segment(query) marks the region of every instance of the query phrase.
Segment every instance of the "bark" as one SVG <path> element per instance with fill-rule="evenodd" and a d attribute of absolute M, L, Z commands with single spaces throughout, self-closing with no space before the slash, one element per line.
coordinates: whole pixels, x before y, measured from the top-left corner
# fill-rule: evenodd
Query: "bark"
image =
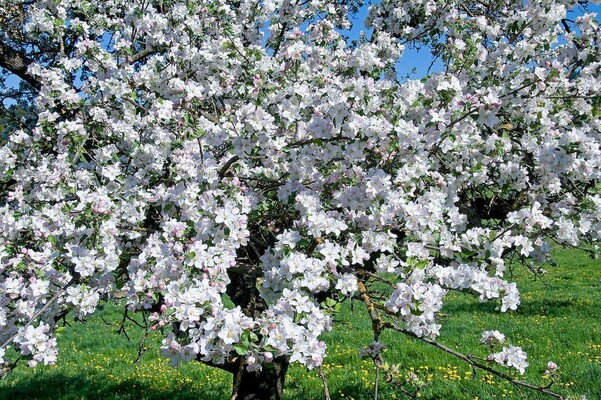
<path fill-rule="evenodd" d="M 32 63 L 33 61 L 29 59 L 23 54 L 2 42 L 0 42 L 0 66 L 15 74 L 38 90 L 41 86 L 40 82 L 28 72 L 28 68 Z"/>
<path fill-rule="evenodd" d="M 257 286 L 257 275 L 259 271 L 255 271 L 253 266 L 246 265 L 239 263 L 237 268 L 231 268 L 227 270 L 231 281 L 227 288 L 226 292 L 234 304 L 242 309 L 243 313 L 252 318 L 258 317 L 262 311 L 267 310 L 267 305 L 260 295 Z"/>
<path fill-rule="evenodd" d="M 264 366 L 261 371 L 254 371 L 250 372 L 246 370 L 245 365 L 240 365 L 240 370 L 233 376 L 233 385 L 232 400 L 280 400 L 282 396 L 286 374 L 289 362 L 286 358 L 281 357 L 274 360 L 270 368 Z"/>

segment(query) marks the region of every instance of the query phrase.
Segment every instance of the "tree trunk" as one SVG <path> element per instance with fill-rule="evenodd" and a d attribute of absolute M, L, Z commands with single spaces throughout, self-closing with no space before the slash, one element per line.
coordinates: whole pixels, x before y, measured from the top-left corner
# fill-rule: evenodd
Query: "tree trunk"
<path fill-rule="evenodd" d="M 232 400 L 281 400 L 286 373 L 289 363 L 286 358 L 281 357 L 274 360 L 272 364 L 268 367 L 264 366 L 261 371 L 254 371 L 250 372 L 246 370 L 245 365 L 240 366 L 241 370 L 234 374 Z"/>

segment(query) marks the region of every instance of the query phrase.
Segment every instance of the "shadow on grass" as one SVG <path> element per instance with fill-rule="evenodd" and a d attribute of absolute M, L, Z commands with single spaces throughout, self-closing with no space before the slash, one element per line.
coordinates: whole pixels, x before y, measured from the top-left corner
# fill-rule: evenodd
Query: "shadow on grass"
<path fill-rule="evenodd" d="M 515 312 L 520 315 L 525 316 L 545 316 L 549 317 L 572 316 L 576 307 L 581 306 L 577 301 L 571 300 L 549 299 L 534 300 L 522 299 L 520 304 Z M 445 308 L 445 311 L 452 315 L 456 315 L 460 313 L 479 314 L 500 314 L 500 303 L 492 301 L 484 303 L 472 302 L 463 302 L 450 305 Z"/>
<path fill-rule="evenodd" d="M 358 383 L 348 383 L 341 385 L 337 386 L 336 392 L 330 394 L 333 399 L 343 399 L 351 397 L 356 400 L 370 399 L 370 400 L 374 398 L 374 390 Z M 384 386 L 382 382 L 380 384 L 380 389 Z"/>
<path fill-rule="evenodd" d="M 91 377 L 66 375 L 58 373 L 50 376 L 31 377 L 25 380 L 18 382 L 15 386 L 0 388 L 0 400 L 22 400 L 53 400 L 57 399 L 68 400 L 96 399 L 107 400 L 193 400 L 203 399 L 210 400 L 216 400 L 229 397 L 229 393 L 222 390 L 208 388 L 199 393 L 191 388 L 181 387 L 176 390 L 172 389 L 159 390 L 139 381 L 131 379 L 112 384 L 105 379 L 92 379 Z"/>
<path fill-rule="evenodd" d="M 478 392 L 468 388 L 442 384 L 435 387 L 432 385 L 426 385 L 417 397 L 427 400 L 439 400 L 451 398 L 456 399 L 462 398 L 467 399 L 478 398 Z M 350 398 L 357 400 L 370 400 L 374 399 L 374 394 L 373 385 L 368 388 L 363 385 L 357 384 L 346 384 L 338 387 L 335 393 L 331 393 L 332 399 L 338 399 L 342 400 Z M 379 398 L 384 399 L 397 398 L 402 399 L 406 398 L 399 389 L 395 388 L 393 385 L 382 380 L 379 385 Z M 394 392 L 394 398 L 392 395 Z"/>

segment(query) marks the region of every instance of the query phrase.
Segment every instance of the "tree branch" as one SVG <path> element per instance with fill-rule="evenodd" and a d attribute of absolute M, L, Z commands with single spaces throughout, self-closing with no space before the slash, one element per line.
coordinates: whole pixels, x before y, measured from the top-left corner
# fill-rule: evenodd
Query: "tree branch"
<path fill-rule="evenodd" d="M 319 377 L 321 378 L 323 386 L 324 392 L 324 399 L 327 400 L 331 400 L 331 399 L 327 382 L 327 379 L 324 372 L 323 365 L 322 363 L 319 368 Z"/>
<path fill-rule="evenodd" d="M 225 177 L 230 167 L 236 162 L 240 159 L 238 155 L 235 155 L 229 159 L 222 167 L 219 172 L 219 178 L 222 179 Z"/>
<path fill-rule="evenodd" d="M 419 336 L 412 332 L 389 323 L 385 323 L 385 327 L 405 334 L 421 341 L 435 347 L 464 361 L 474 368 L 477 368 L 488 372 L 511 383 L 516 386 L 526 388 L 537 391 L 551 397 L 558 399 L 564 399 L 564 396 L 549 390 L 548 391 L 549 385 L 545 386 L 536 386 L 517 379 L 509 375 L 490 367 L 475 360 L 472 356 L 464 354 L 447 347 L 440 343 L 434 340 Z"/>
<path fill-rule="evenodd" d="M 56 292 L 50 300 L 48 300 L 46 304 L 31 317 L 27 323 L 22 326 L 25 328 L 30 325 L 51 306 L 58 300 L 65 290 L 69 287 L 77 280 L 74 276 L 66 285 Z M 15 333 L 4 341 L 0 347 L 0 348 L 4 348 L 12 343 L 19 333 Z"/>
<path fill-rule="evenodd" d="M 129 64 L 133 64 L 147 57 L 158 53 L 164 50 L 163 48 L 150 48 L 143 50 L 127 58 L 127 61 Z"/>
<path fill-rule="evenodd" d="M 41 87 L 41 83 L 32 75 L 28 72 L 28 68 L 33 62 L 22 53 L 14 49 L 3 42 L 0 42 L 0 66 L 11 72 L 30 84 L 35 88 L 39 90 Z"/>
<path fill-rule="evenodd" d="M 358 280 L 358 286 L 362 301 L 366 304 L 372 323 L 376 340 L 383 329 L 391 329 L 404 334 L 428 344 L 456 357 L 468 363 L 473 368 L 477 368 L 488 372 L 513 384 L 518 387 L 523 387 L 537 391 L 551 397 L 558 399 L 564 399 L 564 396 L 549 390 L 550 385 L 544 386 L 536 386 L 517 379 L 505 373 L 499 371 L 474 359 L 472 355 L 466 355 L 445 346 L 437 341 L 416 335 L 415 333 L 389 322 L 383 320 L 376 309 L 376 305 L 372 300 L 369 292 L 364 283 Z M 379 362 L 382 360 L 373 360 Z M 382 356 L 378 355 L 379 359 Z"/>

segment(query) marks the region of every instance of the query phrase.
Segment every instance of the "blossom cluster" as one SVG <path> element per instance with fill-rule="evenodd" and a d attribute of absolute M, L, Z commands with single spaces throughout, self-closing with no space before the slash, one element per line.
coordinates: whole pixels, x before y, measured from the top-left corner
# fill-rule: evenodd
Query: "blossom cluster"
<path fill-rule="evenodd" d="M 488 357 L 488 359 L 497 363 L 497 364 L 517 369 L 522 375 L 528 366 L 527 355 L 521 347 L 510 345 L 508 346 L 503 346 L 501 351 L 497 352 L 491 352 Z M 493 349 L 499 345 L 504 344 L 506 339 L 504 335 L 495 329 L 494 331 L 485 331 L 482 335 L 481 342 Z"/>
<path fill-rule="evenodd" d="M 522 374 L 524 373 L 526 368 L 530 364 L 526 361 L 527 355 L 520 347 L 514 346 L 510 346 L 508 347 L 503 347 L 501 351 L 493 354 L 489 355 L 489 359 L 494 361 L 498 364 L 506 366 L 515 368 Z"/>

